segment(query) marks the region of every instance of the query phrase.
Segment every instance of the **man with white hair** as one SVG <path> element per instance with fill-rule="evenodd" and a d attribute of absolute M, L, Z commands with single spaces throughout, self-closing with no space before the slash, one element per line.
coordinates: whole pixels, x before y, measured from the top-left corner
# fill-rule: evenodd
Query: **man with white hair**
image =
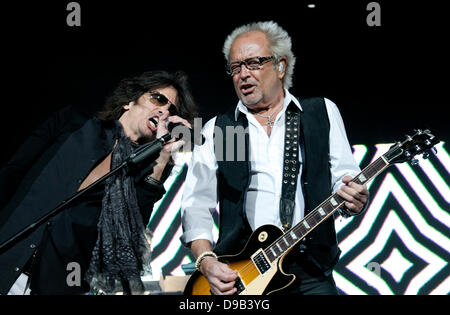
<path fill-rule="evenodd" d="M 217 260 L 217 255 L 236 254 L 243 249 L 252 231 L 265 224 L 277 225 L 285 231 L 302 220 L 315 207 L 335 192 L 346 202 L 340 213 L 347 216 L 360 214 L 367 203 L 369 193 L 365 186 L 351 182 L 352 177 L 361 172 L 353 158 L 340 113 L 334 103 L 324 98 L 295 98 L 288 90 L 292 85 L 295 57 L 291 49 L 291 37 L 276 23 L 271 21 L 248 24 L 237 28 L 226 39 L 223 50 L 227 63 L 227 70 L 233 81 L 235 91 L 240 101 L 235 108 L 210 120 L 204 127 L 205 144 L 194 149 L 192 160 L 188 171 L 182 203 L 183 243 L 190 248 L 197 259 L 196 268 L 207 278 L 212 294 L 236 294 L 238 271 Z M 296 245 L 284 260 L 283 270 L 296 276 L 295 282 L 280 292 L 296 294 L 338 294 L 332 275 L 332 271 L 339 258 L 340 251 L 337 244 L 333 218 L 331 216 L 307 235 L 301 243 Z M 218 203 L 220 211 L 219 237 L 214 247 L 212 214 Z M 234 141 L 225 130 L 229 128 L 245 127 L 244 141 Z M 243 151 L 244 161 L 235 158 Z M 222 150 L 223 156 L 217 153 Z"/>

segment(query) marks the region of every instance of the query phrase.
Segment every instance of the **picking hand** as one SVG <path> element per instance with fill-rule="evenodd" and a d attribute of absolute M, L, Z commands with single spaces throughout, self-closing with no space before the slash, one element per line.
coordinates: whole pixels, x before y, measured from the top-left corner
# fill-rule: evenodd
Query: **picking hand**
<path fill-rule="evenodd" d="M 230 295 L 234 294 L 238 290 L 234 287 L 235 283 L 235 279 L 238 277 L 238 272 L 229 268 L 227 265 L 219 261 L 212 257 L 206 257 L 202 262 L 200 266 L 200 270 L 207 279 L 210 285 L 211 290 L 213 294 L 218 295 Z"/>

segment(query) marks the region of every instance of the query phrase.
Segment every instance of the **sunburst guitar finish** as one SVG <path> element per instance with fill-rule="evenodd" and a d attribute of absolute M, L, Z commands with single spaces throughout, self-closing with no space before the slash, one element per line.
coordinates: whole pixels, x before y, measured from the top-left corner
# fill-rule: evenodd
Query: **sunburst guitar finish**
<path fill-rule="evenodd" d="M 276 241 L 283 233 L 277 226 L 271 225 L 264 225 L 253 232 L 250 237 L 244 248 L 239 254 L 218 257 L 220 261 L 226 263 L 231 269 L 239 271 L 235 286 L 239 295 L 256 295 L 269 294 L 282 289 L 290 285 L 295 279 L 295 275 L 285 274 L 281 268 L 282 258 L 278 258 L 272 261 L 270 261 L 264 252 L 264 248 L 268 248 L 270 244 Z M 185 294 L 192 295 L 211 295 L 210 286 L 206 278 L 200 272 L 196 271 L 191 277 L 188 282 L 185 289 Z M 282 285 L 275 286 L 270 284 L 274 278 L 278 279 L 275 282 Z"/>

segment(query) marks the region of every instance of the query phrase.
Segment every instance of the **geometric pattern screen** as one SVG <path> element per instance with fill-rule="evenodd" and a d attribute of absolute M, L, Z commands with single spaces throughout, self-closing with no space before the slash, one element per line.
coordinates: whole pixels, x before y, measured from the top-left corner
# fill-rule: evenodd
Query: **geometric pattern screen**
<path fill-rule="evenodd" d="M 342 252 L 339 262 L 334 271 L 334 277 L 341 294 L 376 295 L 407 295 L 450 294 L 450 160 L 448 144 L 442 142 L 436 145 L 437 152 L 425 160 L 421 156 L 417 156 L 418 164 L 413 166 L 409 162 L 391 166 L 368 184 L 371 197 L 370 203 L 365 213 L 359 216 L 348 218 L 336 217 L 335 224 L 340 248 Z M 152 246 L 152 280 L 159 280 L 161 275 L 186 275 L 180 267 L 193 261 L 193 257 L 188 250 L 182 246 L 179 240 L 182 233 L 180 214 L 180 203 L 190 154 L 180 155 L 177 165 L 165 184 L 167 194 L 156 204 L 149 222 L 149 229 L 153 231 Z M 379 144 L 372 147 L 361 145 L 353 145 L 353 153 L 355 160 L 362 169 L 388 150 L 391 144 Z M 217 240 L 218 212 L 215 212 L 214 236 Z"/>

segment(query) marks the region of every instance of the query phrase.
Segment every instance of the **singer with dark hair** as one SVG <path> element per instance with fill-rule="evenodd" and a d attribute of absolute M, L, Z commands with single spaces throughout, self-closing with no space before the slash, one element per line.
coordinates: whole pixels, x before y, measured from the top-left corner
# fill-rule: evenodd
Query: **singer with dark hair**
<path fill-rule="evenodd" d="M 163 183 L 170 173 L 172 166 L 172 155 L 184 144 L 184 140 L 172 139 L 164 144 L 162 150 L 132 168 L 126 167 L 90 189 L 60 212 L 13 243 L 0 251 L 0 294 L 81 294 L 102 292 L 110 294 L 120 291 L 126 294 L 139 294 L 145 290 L 140 277 L 144 265 L 149 263 L 150 246 L 146 234 L 146 225 L 150 217 L 153 206 L 165 193 Z M 81 191 L 118 166 L 143 145 L 168 134 L 167 123 L 181 124 L 189 128 L 197 111 L 189 88 L 186 75 L 182 72 L 170 73 L 163 71 L 151 71 L 121 81 L 100 112 L 93 118 L 86 117 L 69 106 L 56 113 L 32 134 L 0 172 L 0 244 L 16 233 L 34 222 L 76 193 Z"/>

